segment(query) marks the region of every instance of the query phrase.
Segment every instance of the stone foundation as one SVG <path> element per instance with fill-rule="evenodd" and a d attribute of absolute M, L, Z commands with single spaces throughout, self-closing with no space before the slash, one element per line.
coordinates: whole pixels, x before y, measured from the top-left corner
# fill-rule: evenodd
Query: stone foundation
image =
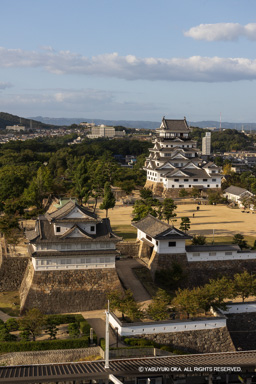
<path fill-rule="evenodd" d="M 116 250 L 120 252 L 121 256 L 132 257 L 136 257 L 138 256 L 140 244 L 139 243 L 129 242 L 120 242 L 116 244 Z"/>
<path fill-rule="evenodd" d="M 148 180 L 147 180 L 144 186 L 144 188 L 148 188 L 148 189 L 152 190 L 155 196 L 167 198 L 171 198 L 175 199 L 180 197 L 179 194 L 181 188 L 169 188 L 168 189 L 164 187 L 162 182 L 155 182 Z M 206 189 L 208 188 L 201 190 L 201 195 L 203 196 L 207 196 L 207 190 L 209 190 L 217 192 L 221 192 L 221 188 L 212 188 Z M 193 188 L 182 188 L 183 189 L 190 194 L 192 189 Z"/>
<path fill-rule="evenodd" d="M 148 188 L 148 189 L 152 190 L 154 195 L 157 196 L 161 197 L 163 194 L 164 189 L 163 184 L 162 182 L 153 182 L 149 180 L 147 180 L 144 186 L 144 188 Z"/>
<path fill-rule="evenodd" d="M 115 269 L 79 270 L 55 271 L 35 271 L 31 262 L 29 262 L 20 290 L 21 308 L 21 315 L 28 309 L 36 307 L 45 313 L 70 313 L 100 309 L 106 308 L 107 293 L 112 290 L 122 290 L 122 288 L 117 273 Z"/>
<path fill-rule="evenodd" d="M 186 352 L 193 353 L 205 353 L 228 352 L 235 351 L 235 348 L 228 331 L 226 327 L 221 328 L 213 329 L 182 332 L 170 333 L 162 333 L 153 335 L 149 334 L 142 337 L 148 339 L 161 344 L 171 345 L 174 349 L 178 349 Z"/>
<path fill-rule="evenodd" d="M 5 252 L 5 251 L 1 246 L 0 251 L 0 292 L 9 291 L 15 291 L 19 290 L 22 282 L 23 276 L 27 267 L 29 259 L 28 257 L 18 256 L 11 256 Z"/>

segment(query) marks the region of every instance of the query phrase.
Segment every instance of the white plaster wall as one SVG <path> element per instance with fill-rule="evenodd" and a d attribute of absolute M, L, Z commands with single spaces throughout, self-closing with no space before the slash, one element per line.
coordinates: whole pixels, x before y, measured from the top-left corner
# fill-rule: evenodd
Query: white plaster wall
<path fill-rule="evenodd" d="M 226 311 L 222 310 L 220 312 L 224 314 L 228 314 L 243 313 L 249 313 L 256 312 L 256 303 L 243 303 L 239 304 L 228 304 L 228 308 Z"/>
<path fill-rule="evenodd" d="M 173 240 L 164 240 L 158 241 L 158 253 L 163 254 L 169 253 L 170 254 L 181 253 L 185 253 L 185 241 L 184 239 L 178 240 L 180 239 L 175 239 Z M 170 248 L 169 245 L 168 245 L 170 241 L 175 241 L 176 243 L 176 247 L 171 246 Z"/>
<path fill-rule="evenodd" d="M 104 256 L 100 257 L 85 257 L 73 258 L 75 257 L 57 258 L 52 257 L 50 258 L 32 258 L 32 263 L 36 271 L 62 270 L 77 270 L 92 269 L 111 268 L 115 268 L 115 256 Z M 64 260 L 65 264 L 62 264 Z M 84 260 L 84 262 L 81 261 Z"/>
<path fill-rule="evenodd" d="M 66 252 L 64 251 L 79 250 L 84 250 L 88 249 L 93 250 L 116 249 L 115 244 L 116 243 L 108 242 L 80 242 L 78 237 L 76 243 L 68 243 L 64 241 L 63 242 L 62 244 L 58 243 L 54 243 L 42 245 L 39 245 L 35 246 L 35 251 L 42 251 L 42 250 L 46 252 L 53 251 L 61 251 Z"/>
<path fill-rule="evenodd" d="M 232 255 L 225 255 L 225 251 L 216 251 L 216 254 L 216 255 L 209 256 L 209 252 L 197 252 L 200 253 L 200 256 L 193 256 L 193 252 L 187 252 L 187 258 L 188 262 L 208 261 L 212 261 L 239 260 L 245 260 L 256 259 L 256 252 L 251 252 L 253 253 L 247 252 L 239 253 L 236 251 L 232 251 Z M 211 251 L 214 252 L 215 252 L 215 251 Z"/>
<path fill-rule="evenodd" d="M 173 321 L 169 323 L 164 323 L 157 322 L 149 324 L 141 323 L 141 325 L 132 325 L 122 327 L 115 319 L 110 312 L 109 321 L 111 326 L 118 329 L 118 334 L 121 336 L 133 336 L 147 334 L 167 333 L 180 332 L 195 330 L 200 330 L 221 328 L 226 326 L 226 319 L 220 318 L 216 318 L 205 320 L 201 320 L 187 321 L 177 322 Z"/>
<path fill-rule="evenodd" d="M 56 222 L 55 224 L 54 222 L 54 234 L 57 235 L 62 235 L 76 224 L 72 223 L 60 223 Z M 96 232 L 96 225 L 92 223 L 85 224 L 81 223 L 81 225 L 79 222 L 79 227 L 80 227 L 85 231 L 90 234 L 95 234 Z M 60 232 L 56 232 L 56 227 L 60 227 Z M 91 231 L 91 226 L 94 226 L 95 231 Z"/>
<path fill-rule="evenodd" d="M 212 177 L 206 181 L 203 181 L 203 179 L 198 179 L 197 183 L 193 181 L 193 178 L 187 180 L 189 180 L 188 182 L 184 182 L 184 179 L 188 179 L 186 177 L 179 179 L 180 181 L 175 183 L 174 178 L 176 179 L 176 177 L 173 177 L 173 179 L 164 179 L 164 183 L 165 183 L 167 188 L 181 188 L 178 186 L 183 185 L 185 189 L 186 188 L 190 188 L 189 187 L 190 184 L 192 189 L 193 186 L 202 185 L 206 188 L 219 188 L 221 187 L 221 177 L 212 175 Z M 212 181 L 212 178 L 215 179 L 216 179 L 216 181 Z M 209 187 L 206 186 L 209 185 Z"/>

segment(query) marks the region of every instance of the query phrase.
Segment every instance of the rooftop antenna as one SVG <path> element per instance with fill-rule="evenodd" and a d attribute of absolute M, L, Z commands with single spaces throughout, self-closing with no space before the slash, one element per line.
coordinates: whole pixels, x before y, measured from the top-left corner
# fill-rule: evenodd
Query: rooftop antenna
<path fill-rule="evenodd" d="M 220 124 L 219 131 L 221 131 L 221 111 L 220 114 Z"/>

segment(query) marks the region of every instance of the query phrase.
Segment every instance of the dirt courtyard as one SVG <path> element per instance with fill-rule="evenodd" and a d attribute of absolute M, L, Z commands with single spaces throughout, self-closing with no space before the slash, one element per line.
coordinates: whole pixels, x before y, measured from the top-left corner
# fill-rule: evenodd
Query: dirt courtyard
<path fill-rule="evenodd" d="M 214 229 L 214 236 L 232 236 L 237 233 L 240 233 L 244 235 L 256 237 L 256 214 L 248 213 L 243 213 L 241 209 L 233 209 L 229 208 L 224 205 L 219 205 L 215 206 L 211 205 L 200 205 L 199 211 L 197 211 L 197 205 L 195 202 L 194 204 L 178 205 L 176 210 L 177 220 L 174 224 L 178 229 L 180 225 L 181 217 L 189 217 L 191 222 L 190 234 L 203 234 L 206 236 L 211 236 Z M 132 219 L 132 214 L 133 206 L 124 206 L 119 203 L 113 209 L 109 210 L 109 218 L 113 227 L 120 226 L 129 226 Z M 98 211 L 101 217 L 105 217 L 105 211 Z"/>

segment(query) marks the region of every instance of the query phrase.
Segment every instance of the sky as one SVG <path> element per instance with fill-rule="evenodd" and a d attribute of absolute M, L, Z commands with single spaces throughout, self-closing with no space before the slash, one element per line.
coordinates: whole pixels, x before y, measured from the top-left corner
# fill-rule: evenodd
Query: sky
<path fill-rule="evenodd" d="M 188 121 L 219 120 L 240 123 L 256 122 L 256 0 L 87 0 L 1 0 L 0 45 L 0 111 L 26 117 L 36 116 L 99 119 L 161 121 L 162 117 L 181 120 L 185 115 Z"/>

